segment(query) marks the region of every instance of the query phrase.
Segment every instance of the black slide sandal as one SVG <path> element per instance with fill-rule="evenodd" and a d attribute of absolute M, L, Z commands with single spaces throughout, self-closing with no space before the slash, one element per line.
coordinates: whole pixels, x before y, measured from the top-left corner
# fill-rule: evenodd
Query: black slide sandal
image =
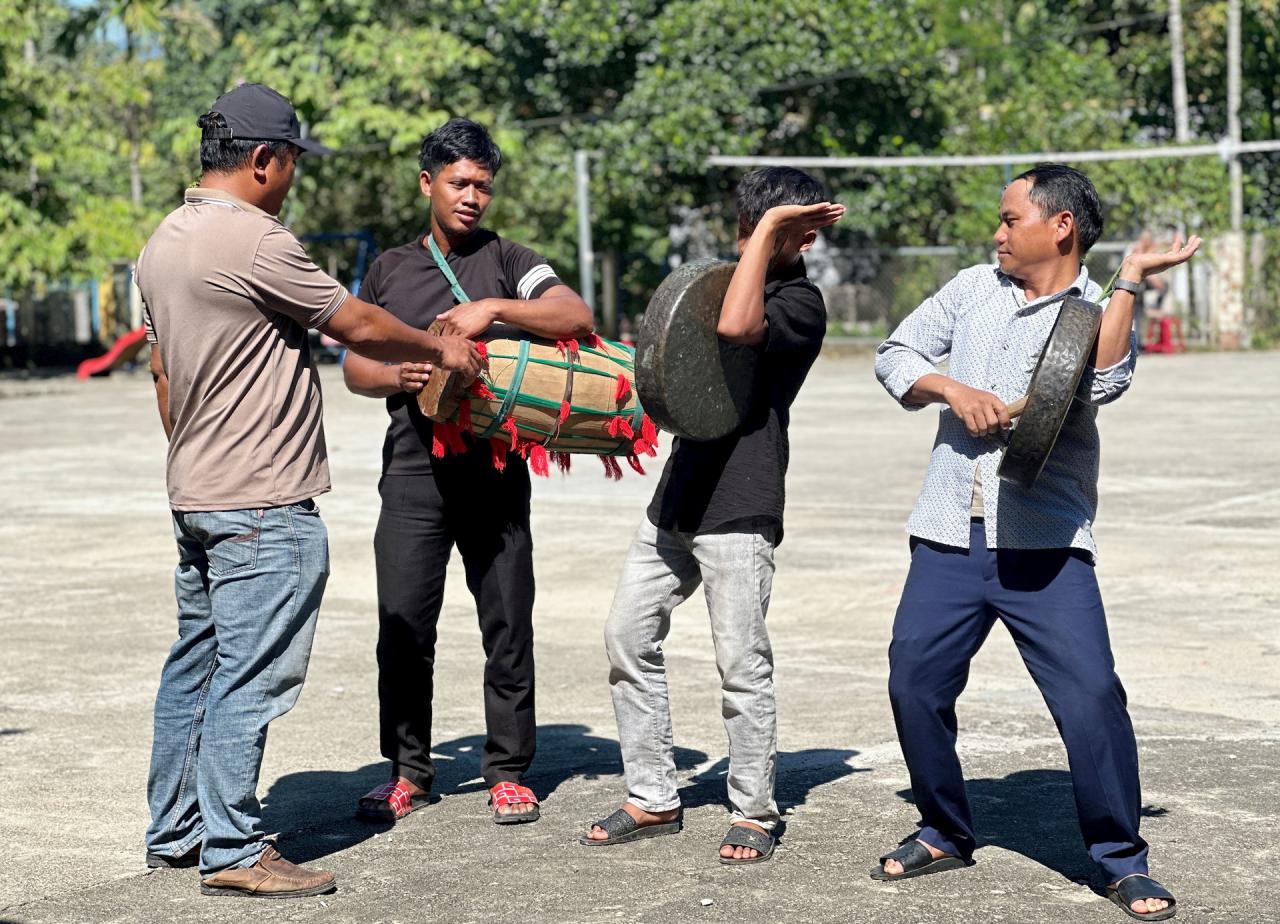
<path fill-rule="evenodd" d="M 679 817 L 671 822 L 648 825 L 641 825 L 625 810 L 619 809 L 606 818 L 593 823 L 592 827 L 601 827 L 609 837 L 602 839 L 591 838 L 588 834 L 578 838 L 582 845 L 592 847 L 614 845 L 665 835 L 678 833 L 682 827 L 682 821 Z"/>
<path fill-rule="evenodd" d="M 1132 918 L 1139 920 L 1159 921 L 1173 918 L 1176 914 L 1176 900 L 1170 892 L 1149 876 L 1137 874 L 1120 879 L 1115 885 L 1106 886 L 1106 897 L 1117 905 Z M 1157 899 L 1169 901 L 1168 907 L 1159 911 L 1139 913 L 1132 910 L 1132 902 L 1147 899 Z"/>
<path fill-rule="evenodd" d="M 935 859 L 919 840 L 912 841 L 881 857 L 879 867 L 871 870 L 871 878 L 880 881 L 894 881 L 969 867 L 974 864 L 974 860 L 948 855 Z M 885 872 L 884 863 L 889 860 L 896 860 L 904 867 L 901 874 L 893 875 Z"/>

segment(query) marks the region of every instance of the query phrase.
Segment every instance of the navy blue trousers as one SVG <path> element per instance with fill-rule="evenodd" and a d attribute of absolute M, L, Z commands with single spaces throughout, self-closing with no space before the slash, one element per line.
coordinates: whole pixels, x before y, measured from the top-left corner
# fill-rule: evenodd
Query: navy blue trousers
<path fill-rule="evenodd" d="M 970 549 L 942 546 L 913 538 L 911 565 L 895 620 L 891 645 L 889 689 L 898 735 L 909 772 L 914 800 L 922 815 L 921 839 L 941 850 L 968 858 L 977 844 L 961 766 L 956 753 L 957 724 L 955 704 L 968 679 L 969 665 L 996 620 L 1004 623 L 1045 700 L 1066 746 L 1081 831 L 1090 855 L 1112 882 L 1130 874 L 1147 872 L 1147 846 L 1139 834 L 1141 800 L 1136 744 L 1122 686 L 1115 672 L 1102 602 L 1094 570 L 1085 553 L 1071 550 L 987 550 L 982 521 L 975 520 L 971 528 Z M 1029 826 L 1036 807 L 1027 806 Z"/>

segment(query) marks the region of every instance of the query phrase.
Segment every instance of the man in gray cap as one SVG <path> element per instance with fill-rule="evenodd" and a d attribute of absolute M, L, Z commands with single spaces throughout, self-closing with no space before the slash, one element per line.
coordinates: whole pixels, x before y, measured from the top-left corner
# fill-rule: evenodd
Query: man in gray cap
<path fill-rule="evenodd" d="M 313 497 L 330 490 L 318 382 L 309 347 L 308 328 L 316 328 L 372 359 L 429 363 L 474 376 L 482 365 L 475 345 L 463 337 L 433 337 L 354 297 L 316 266 L 276 216 L 291 186 L 297 158 L 302 152 L 329 153 L 303 136 L 290 101 L 266 86 L 250 84 L 231 90 L 200 118 L 202 181 L 156 229 L 139 260 L 137 279 L 143 298 L 160 414 L 168 438 L 167 483 L 179 559 L 175 577 L 179 633 L 163 669 L 157 700 L 148 794 L 152 818 L 146 837 L 148 867 L 200 866 L 203 894 L 295 898 L 334 890 L 334 874 L 293 865 L 282 857 L 263 829 L 256 793 L 268 723 L 294 706 L 303 682 L 329 565 L 327 535 Z"/>

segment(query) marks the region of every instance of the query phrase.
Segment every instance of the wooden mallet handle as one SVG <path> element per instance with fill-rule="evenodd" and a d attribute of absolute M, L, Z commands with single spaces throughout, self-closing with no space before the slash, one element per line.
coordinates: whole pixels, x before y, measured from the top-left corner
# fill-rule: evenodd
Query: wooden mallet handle
<path fill-rule="evenodd" d="M 1012 418 L 1018 417 L 1025 409 L 1028 400 L 1025 396 L 1007 405 L 1007 413 Z"/>

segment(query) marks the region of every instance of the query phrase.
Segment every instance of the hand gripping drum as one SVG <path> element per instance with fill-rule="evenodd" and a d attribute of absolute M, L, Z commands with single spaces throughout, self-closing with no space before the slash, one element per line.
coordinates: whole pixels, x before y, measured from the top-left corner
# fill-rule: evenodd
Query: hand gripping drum
<path fill-rule="evenodd" d="M 755 350 L 721 341 L 716 330 L 724 297 L 737 263 L 714 260 L 698 260 L 683 264 L 663 280 L 649 302 L 637 339 L 636 384 L 644 409 L 659 427 L 687 440 L 707 441 L 728 435 L 739 426 L 749 408 L 755 377 Z"/>
<path fill-rule="evenodd" d="M 1102 306 L 1074 296 L 1068 296 L 1064 300 L 1040 358 L 1032 374 L 1026 396 L 1008 405 L 1009 415 L 1020 419 L 1010 434 L 998 471 L 999 477 L 1025 489 L 1031 489 L 1049 457 L 1069 411 L 1084 371 L 1089 362 L 1101 324 Z"/>

